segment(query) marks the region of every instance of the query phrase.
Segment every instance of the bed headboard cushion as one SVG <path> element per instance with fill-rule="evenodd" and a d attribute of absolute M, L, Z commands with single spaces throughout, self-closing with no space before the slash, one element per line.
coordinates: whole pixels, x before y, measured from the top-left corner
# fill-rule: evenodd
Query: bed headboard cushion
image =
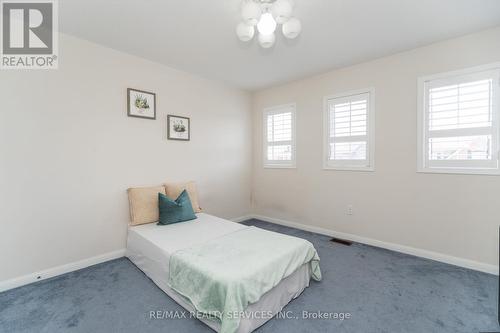
<path fill-rule="evenodd" d="M 159 220 L 158 193 L 166 194 L 165 187 L 163 186 L 156 187 L 129 188 L 127 192 L 128 192 L 130 215 L 131 220 L 130 225 L 138 225 L 156 222 Z"/>
<path fill-rule="evenodd" d="M 187 190 L 192 206 L 195 213 L 199 213 L 203 211 L 202 210 L 199 204 L 197 189 L 196 184 L 194 181 L 179 183 L 165 183 L 166 195 L 170 198 L 176 198 L 181 194 L 183 190 Z"/>

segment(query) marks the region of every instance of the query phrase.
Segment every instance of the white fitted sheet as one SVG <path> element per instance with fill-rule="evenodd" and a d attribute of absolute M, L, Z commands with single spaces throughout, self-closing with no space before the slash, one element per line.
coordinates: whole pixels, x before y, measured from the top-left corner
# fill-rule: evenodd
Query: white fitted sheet
<path fill-rule="evenodd" d="M 196 220 L 189 221 L 165 226 L 157 226 L 155 223 L 129 227 L 126 256 L 169 296 L 188 311 L 194 311 L 193 306 L 168 286 L 169 259 L 172 254 L 179 250 L 200 244 L 246 227 L 246 226 L 203 213 L 199 213 Z M 258 302 L 249 305 L 246 311 L 256 313 L 261 311 L 276 314 L 293 299 L 299 296 L 302 291 L 309 285 L 310 277 L 310 271 L 309 264 L 304 264 L 295 273 L 284 279 L 275 287 L 262 296 Z M 254 330 L 266 322 L 269 318 L 248 317 L 240 320 L 238 333 L 247 333 Z M 218 332 L 220 328 L 220 323 L 202 318 L 200 320 Z"/>

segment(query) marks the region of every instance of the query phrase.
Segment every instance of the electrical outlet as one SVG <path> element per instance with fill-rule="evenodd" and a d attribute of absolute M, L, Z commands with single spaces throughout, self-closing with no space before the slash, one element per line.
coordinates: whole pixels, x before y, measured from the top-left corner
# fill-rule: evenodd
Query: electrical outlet
<path fill-rule="evenodd" d="M 347 208 L 347 215 L 353 215 L 353 205 L 348 205 Z"/>

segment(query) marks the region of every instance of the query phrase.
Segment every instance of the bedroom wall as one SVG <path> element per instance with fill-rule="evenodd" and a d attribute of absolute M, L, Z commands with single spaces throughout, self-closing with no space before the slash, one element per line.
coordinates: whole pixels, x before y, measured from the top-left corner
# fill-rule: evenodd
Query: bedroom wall
<path fill-rule="evenodd" d="M 251 155 L 251 94 L 230 87 L 65 35 L 60 35 L 60 69 L 51 71 L 1 71 L 0 77 L 0 282 L 34 272 L 74 262 L 124 248 L 129 217 L 126 190 L 130 186 L 155 185 L 167 181 L 197 180 L 199 187 L 200 201 L 205 211 L 228 219 L 248 214 L 250 209 Z M 127 117 L 126 92 L 128 86 L 157 93 L 157 121 Z M 191 142 L 166 141 L 166 114 L 173 114 L 191 117 Z"/>
<path fill-rule="evenodd" d="M 500 61 L 500 28 L 497 28 L 428 46 L 403 53 L 256 92 L 254 96 L 254 136 L 253 209 L 256 214 L 268 217 L 349 234 L 379 242 L 392 243 L 476 262 L 480 268 L 497 266 L 500 195 L 500 176 L 429 174 L 416 173 L 417 77 Z M 375 172 L 328 171 L 322 169 L 322 144 L 323 96 L 369 87 L 375 87 L 376 131 Z M 297 102 L 297 169 L 263 169 L 262 158 L 262 108 Z M 353 216 L 347 215 L 347 207 L 353 205 Z"/>

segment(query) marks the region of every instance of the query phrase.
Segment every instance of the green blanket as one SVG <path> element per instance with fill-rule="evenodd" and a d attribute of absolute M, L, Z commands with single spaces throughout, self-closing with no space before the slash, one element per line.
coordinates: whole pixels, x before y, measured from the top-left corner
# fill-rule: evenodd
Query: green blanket
<path fill-rule="evenodd" d="M 175 253 L 170 257 L 169 274 L 169 286 L 189 300 L 199 313 L 216 318 L 221 322 L 221 333 L 231 333 L 236 332 L 239 325 L 240 318 L 238 314 L 243 312 L 249 304 L 257 302 L 265 293 L 277 285 L 280 281 L 293 273 L 305 263 L 309 263 L 313 279 L 321 281 L 321 274 L 319 263 L 320 259 L 315 249 L 311 243 L 303 239 L 268 231 L 253 227 L 248 227 L 199 245 Z"/>

